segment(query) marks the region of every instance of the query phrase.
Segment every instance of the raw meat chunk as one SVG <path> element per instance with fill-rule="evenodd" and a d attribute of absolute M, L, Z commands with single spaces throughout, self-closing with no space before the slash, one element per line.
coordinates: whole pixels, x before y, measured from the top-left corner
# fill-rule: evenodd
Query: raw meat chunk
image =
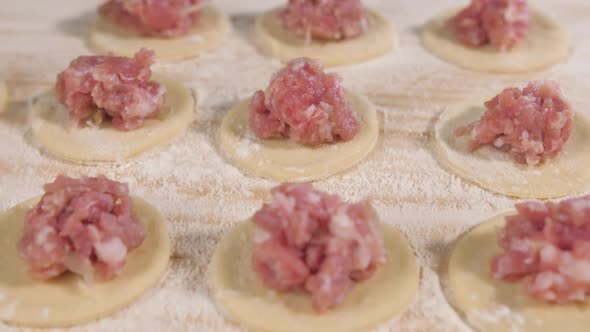
<path fill-rule="evenodd" d="M 469 6 L 461 11 L 449 21 L 450 26 L 458 40 L 462 43 L 468 46 L 475 47 L 486 45 L 490 45 L 500 50 L 504 51 L 511 48 L 526 38 L 530 24 L 530 11 L 528 5 L 527 0 L 472 0 Z"/>
<path fill-rule="evenodd" d="M 378 230 L 378 217 L 367 200 L 352 204 L 345 203 L 336 195 L 332 195 L 316 190 L 309 184 L 283 184 L 271 190 L 272 200 L 255 213 L 252 219 L 256 226 L 252 262 L 254 270 L 266 286 L 279 291 L 304 291 L 311 295 L 314 309 L 319 312 L 327 310 L 341 302 L 354 283 L 371 277 L 377 268 L 385 262 L 385 255 L 382 240 Z"/>
<path fill-rule="evenodd" d="M 125 266 L 128 253 L 142 244 L 144 237 L 143 227 L 135 217 L 127 185 L 110 180 L 103 176 L 95 177 L 83 177 L 76 179 L 61 175 L 53 182 L 44 186 L 45 192 L 39 203 L 26 214 L 23 238 L 18 243 L 18 249 L 22 258 L 27 262 L 31 276 L 37 279 L 50 279 L 68 271 L 81 275 L 89 282 L 95 277 L 99 279 L 111 279 L 121 274 Z"/>
<path fill-rule="evenodd" d="M 516 205 L 517 214 L 506 218 L 506 226 L 498 242 L 504 251 L 493 259 L 491 266 L 492 277 L 510 282 L 522 281 L 525 291 L 532 297 L 549 302 L 561 303 L 587 300 L 590 293 L 590 195 L 582 197 L 570 199 L 558 203 L 524 202 Z"/>
<path fill-rule="evenodd" d="M 192 27 L 196 25 L 200 18 L 200 10 L 206 2 L 201 0 L 110 0 L 101 6 L 99 9 L 100 14 L 114 23 L 129 31 L 142 36 L 155 37 L 171 38 L 188 34 Z"/>
<path fill-rule="evenodd" d="M 470 135 L 469 150 L 474 150 L 483 145 L 490 144 L 499 149 L 510 153 L 518 162 L 533 165 L 538 164 L 545 159 L 553 158 L 561 152 L 570 135 L 573 119 L 573 114 L 570 104 L 561 91 L 558 84 L 553 81 L 534 81 L 522 90 L 518 88 L 509 88 L 505 90 L 491 100 L 485 103 L 486 111 L 480 120 L 467 126 L 458 128 L 454 131 L 456 136 Z"/>
<path fill-rule="evenodd" d="M 99 124 L 105 120 L 109 120 L 114 128 L 121 130 L 132 130 L 143 126 L 145 119 L 156 117 L 163 107 L 166 88 L 161 84 L 150 80 L 151 74 L 150 66 L 154 63 L 155 54 L 152 50 L 142 49 L 132 58 L 109 56 L 81 56 L 72 61 L 69 67 L 58 75 L 55 91 L 60 102 L 68 108 L 71 121 L 80 126 L 92 124 Z"/>
<path fill-rule="evenodd" d="M 312 39 L 335 40 L 339 40 L 357 37 L 368 29 L 368 23 L 363 5 L 360 0 L 289 0 L 288 7 L 279 13 L 280 17 L 285 27 L 299 36 L 305 37 L 308 41 Z"/>
<path fill-rule="evenodd" d="M 324 73 L 322 65 L 318 62 L 307 58 L 298 58 L 290 62 L 272 78 L 266 92 L 260 91 L 256 92 L 249 105 L 250 117 L 250 127 L 257 136 L 264 139 L 269 138 L 289 137 L 299 143 L 312 146 L 341 140 L 346 141 L 351 139 L 357 134 L 360 126 L 355 114 L 347 105 L 343 89 L 340 83 L 340 79 L 337 75 Z"/>

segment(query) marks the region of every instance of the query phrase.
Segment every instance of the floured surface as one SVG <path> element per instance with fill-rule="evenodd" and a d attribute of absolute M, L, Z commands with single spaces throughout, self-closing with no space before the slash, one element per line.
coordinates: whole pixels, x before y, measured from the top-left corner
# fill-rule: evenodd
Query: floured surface
<path fill-rule="evenodd" d="M 433 156 L 428 134 L 435 118 L 446 106 L 469 99 L 484 100 L 506 86 L 521 86 L 531 79 L 544 78 L 558 80 L 576 110 L 589 116 L 590 35 L 587 20 L 590 15 L 590 3 L 579 0 L 556 1 L 536 0 L 536 6 L 564 24 L 576 42 L 567 63 L 542 74 L 510 76 L 496 76 L 464 71 L 435 57 L 421 46 L 418 29 L 429 19 L 437 14 L 467 3 L 461 0 L 411 1 L 367 0 L 367 6 L 380 11 L 394 23 L 400 39 L 399 51 L 360 65 L 337 68 L 346 87 L 368 97 L 383 115 L 381 139 L 371 156 L 355 168 L 315 183 L 318 189 L 341 193 L 345 200 L 355 200 L 370 195 L 382 220 L 399 228 L 415 250 L 423 268 L 422 279 L 416 300 L 405 313 L 375 330 L 381 332 L 432 331 L 457 332 L 470 331 L 443 297 L 438 275 L 451 242 L 472 225 L 511 208 L 513 200 L 486 191 L 447 172 Z M 267 84 L 269 77 L 281 67 L 279 61 L 260 55 L 252 42 L 255 16 L 282 4 L 283 0 L 216 0 L 215 4 L 232 17 L 233 33 L 217 51 L 189 61 L 155 66 L 156 71 L 177 79 L 198 92 L 199 108 L 189 129 L 170 144 L 156 148 L 128 161 L 91 167 L 63 163 L 41 154 L 30 143 L 23 112 L 27 102 L 12 102 L 0 117 L 0 210 L 4 210 L 26 199 L 42 193 L 41 185 L 52 180 L 61 171 L 71 175 L 103 173 L 116 180 L 129 182 L 134 194 L 144 198 L 157 207 L 169 222 L 174 254 L 167 275 L 158 288 L 126 309 L 102 320 L 68 331 L 220 331 L 240 331 L 235 326 L 225 321 L 210 298 L 205 282 L 206 267 L 221 234 L 248 217 L 262 204 L 274 182 L 245 176 L 221 157 L 215 146 L 215 135 L 225 112 L 241 100 L 251 96 L 254 90 Z M 92 11 L 101 1 L 58 0 L 48 1 L 24 0 L 5 4 L 0 14 L 0 76 L 8 81 L 11 98 L 17 100 L 40 93 L 51 87 L 56 76 L 75 56 L 91 53 L 84 43 Z M 18 330 L 0 325 L 0 330 L 13 332 Z"/>
<path fill-rule="evenodd" d="M 453 304 L 464 314 L 470 325 L 482 332 L 502 332 L 506 331 L 523 332 L 552 332 L 557 331 L 580 332 L 587 331 L 590 323 L 590 304 L 576 304 L 554 305 L 532 299 L 525 292 L 522 283 L 509 283 L 495 280 L 490 277 L 490 263 L 493 257 L 503 251 L 497 244 L 500 233 L 505 224 L 504 215 L 500 215 L 487 220 L 470 231 L 459 240 L 454 248 L 449 264 L 447 290 Z"/>
<path fill-rule="evenodd" d="M 419 283 L 419 269 L 413 252 L 403 235 L 393 227 L 380 225 L 387 262 L 368 279 L 354 284 L 341 303 L 318 317 L 312 307 L 311 297 L 307 294 L 299 292 L 276 292 L 265 287 L 251 267 L 253 238 L 255 231 L 255 224 L 249 219 L 240 224 L 223 237 L 216 249 L 209 270 L 209 282 L 213 293 L 219 304 L 238 324 L 256 331 L 291 332 L 307 331 L 322 332 L 337 331 L 341 332 L 364 331 L 392 318 L 403 312 L 413 300 Z M 260 319 L 259 313 L 265 313 L 265 319 Z"/>
<path fill-rule="evenodd" d="M 542 199 L 558 197 L 580 193 L 590 188 L 590 173 L 587 168 L 590 163 L 590 120 L 582 114 L 575 114 L 571 134 L 563 149 L 558 156 L 535 166 L 519 164 L 508 153 L 500 151 L 489 145 L 483 146 L 473 152 L 468 150 L 469 136 L 456 137 L 453 133 L 455 129 L 465 126 L 478 120 L 485 113 L 485 108 L 476 102 L 460 105 L 450 105 L 448 110 L 442 113 L 435 124 L 434 141 L 433 145 L 440 160 L 450 171 L 489 190 L 511 196 Z"/>
<path fill-rule="evenodd" d="M 40 201 L 37 197 L 16 206 L 5 214 L 0 215 L 0 293 L 0 322 L 6 322 L 11 325 L 41 327 L 70 326 L 87 322 L 106 316 L 128 305 L 158 283 L 167 268 L 170 254 L 170 243 L 164 219 L 153 206 L 139 198 L 133 198 L 133 207 L 137 217 L 145 232 L 145 239 L 139 247 L 130 252 L 121 275 L 112 280 L 90 284 L 85 282 L 78 276 L 72 273 L 65 273 L 48 281 L 33 280 L 29 276 L 26 261 L 20 259 L 16 246 L 18 241 L 22 238 L 25 214 Z"/>
<path fill-rule="evenodd" d="M 229 110 L 223 120 L 219 130 L 219 148 L 229 160 L 245 173 L 283 182 L 305 182 L 324 178 L 352 167 L 367 157 L 373 150 L 377 142 L 379 134 L 379 125 L 376 110 L 364 97 L 346 90 L 345 97 L 348 105 L 358 118 L 360 125 L 360 129 L 353 139 L 345 142 L 341 141 L 329 144 L 325 144 L 315 147 L 310 147 L 300 144 L 289 139 L 258 139 L 249 126 L 249 107 L 250 99 L 240 102 Z"/>

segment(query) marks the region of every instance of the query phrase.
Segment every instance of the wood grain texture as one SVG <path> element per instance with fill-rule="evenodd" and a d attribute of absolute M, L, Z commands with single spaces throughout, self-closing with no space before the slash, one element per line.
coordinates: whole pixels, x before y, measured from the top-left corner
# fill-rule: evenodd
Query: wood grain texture
<path fill-rule="evenodd" d="M 260 206 L 273 182 L 246 177 L 223 159 L 217 148 L 216 132 L 224 113 L 232 104 L 265 86 L 270 75 L 280 67 L 279 62 L 259 54 L 252 37 L 254 18 L 263 11 L 281 4 L 282 0 L 216 0 L 215 4 L 231 16 L 234 29 L 220 48 L 199 58 L 175 63 L 158 63 L 154 70 L 178 80 L 194 90 L 198 103 L 193 122 L 187 132 L 172 142 L 130 160 L 92 166 L 85 166 L 62 162 L 42 153 L 32 144 L 26 118 L 28 99 L 51 87 L 56 74 L 78 55 L 91 53 L 85 38 L 99 0 L 0 0 L 0 79 L 7 80 L 11 101 L 0 117 L 0 211 L 41 193 L 41 186 L 59 174 L 104 174 L 117 180 L 129 182 L 134 193 L 146 199 L 159 208 L 168 220 L 173 244 L 173 255 L 169 270 L 161 284 L 128 308 L 112 316 L 70 331 L 236 331 L 240 329 L 225 320 L 210 299 L 204 274 L 215 244 L 228 228 L 247 217 Z M 382 58 L 362 64 L 333 69 L 342 76 L 346 87 L 364 94 L 378 107 L 382 121 L 382 135 L 377 147 L 366 161 L 348 171 L 315 183 L 318 188 L 338 193 L 350 200 L 370 196 L 384 222 L 397 226 L 409 239 L 423 268 L 420 290 L 415 302 L 405 313 L 380 327 L 377 331 L 470 331 L 444 298 L 439 275 L 450 246 L 461 233 L 473 225 L 510 208 L 514 200 L 484 191 L 446 172 L 434 158 L 429 143 L 429 131 L 437 114 L 451 104 L 474 98 L 488 99 L 507 85 L 522 85 L 531 79 L 548 78 L 559 81 L 577 110 L 589 115 L 590 69 L 590 3 L 582 0 L 538 0 L 530 2 L 564 24 L 571 33 L 574 45 L 566 62 L 546 71 L 522 75 L 488 75 L 462 70 L 435 57 L 421 46 L 418 29 L 432 16 L 467 1 L 398 0 L 367 0 L 367 5 L 380 11 L 392 20 L 400 37 L 398 50 Z M 0 324 L 0 330 L 12 332 L 19 330 Z"/>

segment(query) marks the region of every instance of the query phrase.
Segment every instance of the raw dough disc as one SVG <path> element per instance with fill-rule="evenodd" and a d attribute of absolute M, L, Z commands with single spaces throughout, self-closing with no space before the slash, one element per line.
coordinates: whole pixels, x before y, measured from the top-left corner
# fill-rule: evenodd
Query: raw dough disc
<path fill-rule="evenodd" d="M 501 52 L 490 46 L 476 48 L 465 46 L 458 42 L 450 30 L 445 27 L 449 19 L 457 14 L 458 9 L 434 18 L 423 28 L 422 35 L 423 43 L 430 51 L 444 59 L 466 69 L 478 71 L 498 73 L 512 73 L 527 72 L 544 69 L 562 61 L 568 56 L 570 44 L 569 36 L 562 26 L 557 22 L 538 11 L 533 10 L 531 24 L 527 38 L 519 44 L 507 52 Z"/>
<path fill-rule="evenodd" d="M 528 198 L 546 198 L 559 197 L 583 191 L 590 186 L 590 173 L 587 166 L 590 162 L 590 120 L 579 113 L 575 114 L 571 135 L 563 150 L 557 157 L 538 166 L 529 166 L 520 164 L 513 160 L 509 154 L 488 146 L 484 146 L 473 152 L 469 152 L 467 148 L 469 136 L 456 137 L 452 134 L 454 129 L 478 120 L 486 109 L 476 103 L 471 103 L 457 106 L 442 113 L 435 125 L 434 133 L 435 137 L 434 145 L 440 161 L 454 173 L 490 191 L 512 196 Z"/>
<path fill-rule="evenodd" d="M 360 123 L 360 129 L 356 136 L 350 141 L 322 145 L 318 147 L 308 147 L 287 139 L 258 139 L 250 129 L 248 119 L 248 111 L 249 99 L 241 102 L 228 111 L 222 122 L 220 130 L 220 148 L 224 153 L 234 164 L 248 172 L 263 177 L 284 182 L 301 182 L 319 179 L 339 172 L 351 167 L 365 158 L 378 142 L 379 128 L 376 110 L 364 97 L 347 91 L 346 96 L 347 103 L 358 116 Z"/>
<path fill-rule="evenodd" d="M 241 223 L 223 237 L 217 246 L 209 268 L 209 280 L 214 295 L 222 309 L 239 324 L 256 331 L 290 332 L 311 331 L 317 332 L 332 331 L 365 331 L 398 315 L 410 305 L 416 294 L 419 282 L 419 270 L 416 259 L 410 246 L 402 234 L 391 226 L 382 225 L 382 232 L 388 260 L 386 265 L 382 266 L 373 277 L 361 283 L 356 284 L 346 296 L 343 303 L 322 314 L 317 314 L 312 310 L 310 297 L 302 293 L 278 293 L 263 286 L 251 267 L 251 252 L 254 224 L 249 220 Z"/>
<path fill-rule="evenodd" d="M 521 283 L 511 283 L 494 280 L 490 276 L 490 262 L 495 255 L 503 251 L 497 244 L 499 233 L 505 224 L 505 214 L 490 219 L 479 225 L 460 238 L 454 248 L 450 258 L 448 269 L 447 291 L 451 302 L 465 318 L 470 325 L 480 332 L 503 332 L 507 331 L 530 332 L 552 332 L 556 331 L 583 332 L 587 331 L 590 324 L 590 304 L 580 305 L 552 305 L 541 301 L 537 301 L 527 296 Z"/>
<path fill-rule="evenodd" d="M 310 44 L 306 44 L 304 38 L 299 37 L 283 27 L 277 14 L 278 8 L 259 16 L 256 22 L 256 34 L 262 44 L 263 49 L 271 55 L 285 62 L 298 57 L 307 57 L 320 60 L 326 66 L 337 66 L 363 62 L 383 55 L 391 51 L 394 45 L 394 30 L 388 19 L 373 10 L 366 10 L 370 28 L 361 36 L 343 41 L 324 41 L 312 40 Z"/>
<path fill-rule="evenodd" d="M 105 282 L 97 282 L 91 285 L 84 283 L 81 278 L 71 273 L 44 282 L 31 280 L 28 275 L 26 262 L 20 259 L 15 245 L 22 236 L 25 213 L 38 202 L 39 197 L 23 203 L 0 215 L 0 279 L 0 320 L 10 325 L 47 328 L 52 327 L 65 327 L 89 322 L 109 315 L 128 305 L 149 289 L 157 284 L 167 267 L 171 248 L 166 225 L 160 213 L 151 205 L 139 198 L 133 198 L 133 204 L 139 220 L 143 223 L 146 237 L 141 246 L 129 253 L 124 271 L 118 278 Z"/>
<path fill-rule="evenodd" d="M 89 163 L 105 161 L 113 161 L 132 156 L 170 140 L 186 129 L 192 120 L 194 105 L 194 101 L 190 91 L 173 81 L 161 81 L 167 88 L 164 109 L 158 118 L 147 120 L 144 126 L 138 129 L 130 131 L 121 131 L 106 125 L 96 128 L 87 127 L 79 128 L 70 125 L 68 118 L 68 111 L 57 99 L 52 89 L 38 98 L 33 103 L 30 115 L 33 136 L 36 143 L 45 151 L 62 159 L 76 162 Z"/>
<path fill-rule="evenodd" d="M 229 22 L 226 16 L 220 11 L 212 6 L 207 6 L 202 9 L 201 18 L 197 26 L 194 27 L 190 34 L 176 38 L 157 38 L 141 37 L 128 32 L 116 26 L 106 19 L 98 15 L 90 35 L 90 40 L 94 48 L 102 52 L 131 57 L 141 48 L 148 48 L 154 50 L 159 60 L 178 60 L 186 58 L 193 57 L 206 52 L 220 45 L 224 39 L 229 27 Z"/>

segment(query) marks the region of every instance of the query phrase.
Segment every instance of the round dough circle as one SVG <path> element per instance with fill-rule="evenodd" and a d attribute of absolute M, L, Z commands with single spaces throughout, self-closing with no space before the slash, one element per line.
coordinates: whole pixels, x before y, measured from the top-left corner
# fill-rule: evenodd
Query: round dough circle
<path fill-rule="evenodd" d="M 381 56 L 391 51 L 394 46 L 394 30 L 388 19 L 373 10 L 367 10 L 369 29 L 362 35 L 356 38 L 340 41 L 326 41 L 312 40 L 309 44 L 305 44 L 305 39 L 297 36 L 290 31 L 284 28 L 277 14 L 278 8 L 264 14 L 257 18 L 255 31 L 262 47 L 270 55 L 276 57 L 285 62 L 298 57 L 307 57 L 320 60 L 327 67 L 359 63 Z"/>
<path fill-rule="evenodd" d="M 132 156 L 166 142 L 170 140 L 185 130 L 192 120 L 194 105 L 194 100 L 190 91 L 173 81 L 161 81 L 167 88 L 165 99 L 164 109 L 158 118 L 148 119 L 143 127 L 130 131 L 123 131 L 115 129 L 107 124 L 98 128 L 90 127 L 78 128 L 70 124 L 68 117 L 68 111 L 57 99 L 52 90 L 38 97 L 32 104 L 30 115 L 30 120 L 34 140 L 44 151 L 62 159 L 75 162 L 88 163 L 114 161 Z"/>
<path fill-rule="evenodd" d="M 511 283 L 495 280 L 490 277 L 490 263 L 493 257 L 502 252 L 497 243 L 498 236 L 505 224 L 504 217 L 509 214 L 503 214 L 488 220 L 477 226 L 459 239 L 454 248 L 450 258 L 448 269 L 447 290 L 450 301 L 472 327 L 481 332 L 501 332 L 508 331 L 531 332 L 552 332 L 557 331 L 580 332 L 587 331 L 590 324 L 590 304 L 578 305 L 571 304 L 561 305 L 554 305 L 532 299 L 525 292 L 521 283 Z"/>
<path fill-rule="evenodd" d="M 239 324 L 253 330 L 284 332 L 312 331 L 316 332 L 341 331 L 364 331 L 390 319 L 404 311 L 414 299 L 419 283 L 419 270 L 416 259 L 410 246 L 402 234 L 391 226 L 382 225 L 382 232 L 388 260 L 386 264 L 379 269 L 374 276 L 366 281 L 356 284 L 346 295 L 344 302 L 325 313 L 317 314 L 312 309 L 310 297 L 302 293 L 280 293 L 264 287 L 251 268 L 252 237 L 255 229 L 254 224 L 249 220 L 241 223 L 223 237 L 217 246 L 209 268 L 209 281 L 215 297 L 223 310 Z"/>
<path fill-rule="evenodd" d="M 228 111 L 223 119 L 220 129 L 220 148 L 233 163 L 247 172 L 262 177 L 284 182 L 303 182 L 320 179 L 342 171 L 353 166 L 365 158 L 376 145 L 379 134 L 379 125 L 375 108 L 362 96 L 346 91 L 346 100 L 351 109 L 356 112 L 360 122 L 360 129 L 356 136 L 350 141 L 322 145 L 318 147 L 311 147 L 305 146 L 288 139 L 258 139 L 249 127 L 248 112 L 249 99 L 241 102 Z"/>
<path fill-rule="evenodd" d="M 583 191 L 590 186 L 590 173 L 586 167 L 590 162 L 590 120 L 577 112 L 574 117 L 574 124 L 570 137 L 563 150 L 556 158 L 547 161 L 537 166 L 529 166 L 516 163 L 508 153 L 502 152 L 490 146 L 483 146 L 473 152 L 468 151 L 468 136 L 456 137 L 452 134 L 454 129 L 478 120 L 485 111 L 484 107 L 474 103 L 455 106 L 441 114 L 435 125 L 434 132 L 434 147 L 440 161 L 453 173 L 490 191 L 511 196 L 527 198 L 550 198 L 559 197 Z"/>
<path fill-rule="evenodd" d="M 139 198 L 133 198 L 133 204 L 138 218 L 144 225 L 146 237 L 141 246 L 130 252 L 123 273 L 115 279 L 105 282 L 97 282 L 91 285 L 84 283 L 81 278 L 71 273 L 67 273 L 48 281 L 36 281 L 29 278 L 26 262 L 19 258 L 16 245 L 22 236 L 25 213 L 38 202 L 39 198 L 22 203 L 0 215 L 0 279 L 0 320 L 10 325 L 45 328 L 54 327 L 66 327 L 89 322 L 109 315 L 128 305 L 149 289 L 157 284 L 167 268 L 171 247 L 165 222 L 159 212 L 150 204 Z"/>
<path fill-rule="evenodd" d="M 142 48 L 146 48 L 153 49 L 156 53 L 158 60 L 180 60 L 186 58 L 193 57 L 206 52 L 218 46 L 222 43 L 229 28 L 229 20 L 221 11 L 212 6 L 205 6 L 202 10 L 201 19 L 188 35 L 174 38 L 158 38 L 142 37 L 128 32 L 121 28 L 116 26 L 108 20 L 98 15 L 95 23 L 90 34 L 90 42 L 94 48 L 103 53 L 113 53 L 117 55 L 130 57 Z"/>
<path fill-rule="evenodd" d="M 544 69 L 560 62 L 568 56 L 570 44 L 569 36 L 563 27 L 557 22 L 538 11 L 533 10 L 531 24 L 527 38 L 515 47 L 506 52 L 501 52 L 490 46 L 485 46 L 477 48 L 466 46 L 457 41 L 453 34 L 446 27 L 448 20 L 457 14 L 459 10 L 454 10 L 449 13 L 443 14 L 432 19 L 422 30 L 422 39 L 425 46 L 432 52 L 442 58 L 463 68 L 478 71 L 496 73 L 514 73 L 529 72 Z"/>

